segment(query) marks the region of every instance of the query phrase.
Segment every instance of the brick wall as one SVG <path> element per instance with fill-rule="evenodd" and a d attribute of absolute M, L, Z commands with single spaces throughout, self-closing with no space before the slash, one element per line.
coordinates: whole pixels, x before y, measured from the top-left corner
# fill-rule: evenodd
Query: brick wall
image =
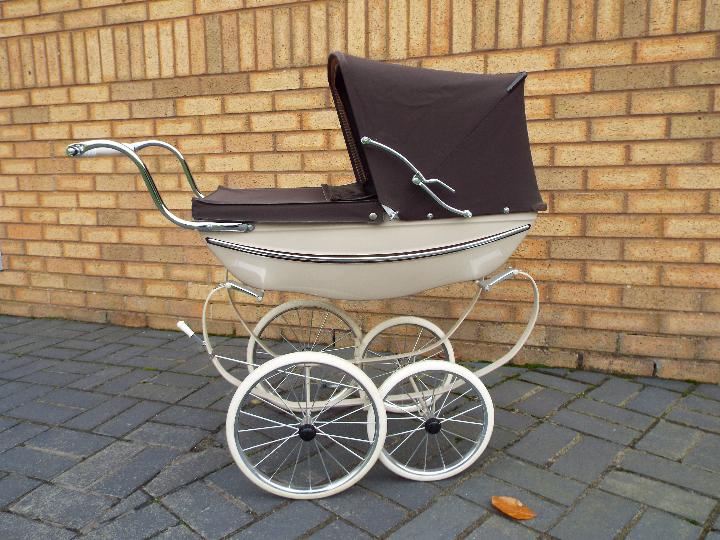
<path fill-rule="evenodd" d="M 0 4 L 0 245 L 6 270 L 0 273 L 0 313 L 77 319 L 170 328 L 179 316 L 195 322 L 209 285 L 225 274 L 195 234 L 172 227 L 155 209 L 131 163 L 118 159 L 70 160 L 62 157 L 67 142 L 91 138 L 134 140 L 157 136 L 176 145 L 186 154 L 204 192 L 220 184 L 235 186 L 297 186 L 349 180 L 352 175 L 325 80 L 325 57 L 332 50 L 428 67 L 488 73 L 526 70 L 529 127 L 539 182 L 549 209 L 512 261 L 539 278 L 543 303 L 540 323 L 518 361 L 720 382 L 720 66 L 718 39 L 720 0 L 331 0 L 284 2 L 280 0 L 6 0 Z M 453 342 L 462 358 L 488 358 L 516 338 L 529 311 L 527 285 L 512 282 L 499 287 Z M 471 292 L 471 286 L 461 285 L 430 291 L 416 298 L 343 305 L 370 324 L 394 313 L 427 315 L 447 327 Z M 169 206 L 180 213 L 189 207 L 190 193 L 173 159 L 153 154 L 147 160 Z M 225 310 L 217 309 L 217 331 L 237 331 Z M 254 320 L 266 309 L 247 304 L 245 313 Z M 268 295 L 269 305 L 288 298 L 277 293 Z"/>

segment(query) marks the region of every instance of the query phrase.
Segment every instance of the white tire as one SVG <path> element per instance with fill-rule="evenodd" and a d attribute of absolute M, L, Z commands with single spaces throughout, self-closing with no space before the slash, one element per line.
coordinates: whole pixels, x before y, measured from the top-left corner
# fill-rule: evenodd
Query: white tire
<path fill-rule="evenodd" d="M 494 410 L 489 392 L 473 372 L 460 365 L 444 361 L 426 360 L 405 366 L 388 377 L 379 390 L 380 395 L 387 410 L 388 427 L 384 446 L 380 459 L 385 466 L 400 476 L 413 480 L 424 481 L 441 480 L 458 474 L 470 467 L 482 454 L 489 442 L 494 424 Z M 422 388 L 417 393 L 413 388 Z"/>
<path fill-rule="evenodd" d="M 386 320 L 372 328 L 364 337 L 358 348 L 356 362 L 370 377 L 377 386 L 381 386 L 390 374 L 404 366 L 420 361 L 442 358 L 451 363 L 455 363 L 454 349 L 449 341 L 423 355 L 414 355 L 415 351 L 425 348 L 432 343 L 444 339 L 445 334 L 437 325 L 423 318 L 412 316 L 401 316 Z M 384 349 L 389 347 L 389 355 L 407 353 L 407 357 L 388 361 L 382 360 L 385 353 Z M 393 410 L 391 405 L 388 411 Z"/>
<path fill-rule="evenodd" d="M 280 356 L 266 362 L 251 373 L 236 390 L 229 407 L 226 424 L 226 436 L 231 453 L 240 470 L 258 487 L 273 494 L 294 499 L 311 499 L 332 496 L 350 487 L 362 478 L 377 460 L 383 447 L 386 430 L 386 415 L 377 389 L 365 374 L 350 362 L 326 353 L 303 351 Z M 287 398 L 293 400 L 290 406 L 280 406 L 264 398 L 267 390 L 275 393 L 278 402 L 285 403 Z M 348 398 L 360 404 L 348 409 L 345 401 L 339 398 L 339 388 L 349 393 Z M 325 406 L 319 411 L 310 404 L 311 400 L 324 402 Z M 254 392 L 260 384 L 267 388 L 258 393 Z M 367 428 L 368 417 L 374 426 Z"/>

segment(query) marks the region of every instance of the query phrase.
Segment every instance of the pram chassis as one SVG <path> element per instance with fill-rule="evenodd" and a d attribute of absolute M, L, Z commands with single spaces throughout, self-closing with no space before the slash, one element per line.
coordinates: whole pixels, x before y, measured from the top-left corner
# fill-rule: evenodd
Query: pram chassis
<path fill-rule="evenodd" d="M 340 492 L 360 480 L 379 457 L 394 472 L 414 480 L 436 480 L 460 473 L 475 462 L 488 444 L 493 428 L 493 408 L 490 396 L 479 378 L 512 360 L 527 340 L 538 318 L 540 293 L 533 279 L 521 270 L 507 269 L 485 278 L 508 259 L 534 221 L 534 214 L 470 217 L 432 223 L 439 237 L 457 240 L 422 249 L 418 235 L 411 235 L 403 222 L 390 219 L 380 225 L 362 225 L 363 230 L 380 238 L 379 229 L 391 227 L 404 251 L 389 245 L 375 253 L 329 255 L 312 242 L 305 252 L 288 249 L 300 234 L 309 239 L 322 225 L 270 225 L 256 228 L 252 223 L 187 221 L 173 214 L 164 203 L 150 173 L 137 152 L 148 147 L 162 147 L 177 157 L 194 194 L 202 197 L 181 153 L 167 143 L 152 140 L 128 145 L 106 139 L 71 144 L 66 152 L 70 157 L 124 155 L 135 163 L 158 210 L 174 225 L 198 231 L 232 274 L 251 277 L 240 283 L 228 280 L 212 289 L 205 300 L 201 320 L 203 339 L 198 338 L 183 321 L 177 326 L 202 344 L 219 373 L 237 388 L 228 411 L 226 427 L 229 448 L 240 469 L 259 487 L 281 496 L 302 499 L 324 497 Z M 286 277 L 268 277 L 267 264 L 293 265 L 278 272 L 300 272 L 312 263 L 312 273 L 320 273 L 319 283 L 342 278 L 321 269 L 342 266 L 342 272 L 352 274 L 347 282 L 366 292 L 354 294 L 345 281 L 335 288 L 312 283 L 278 288 L 333 298 L 366 299 L 400 296 L 435 286 L 458 281 L 474 281 L 478 291 L 454 325 L 446 332 L 427 322 L 434 340 L 382 357 L 384 362 L 397 362 L 398 368 L 378 387 L 362 369 L 378 360 L 363 356 L 363 335 L 351 317 L 335 306 L 318 302 L 297 301 L 287 308 L 308 307 L 336 315 L 353 329 L 353 356 L 349 360 L 314 349 L 277 355 L 270 344 L 258 337 L 263 324 L 273 322 L 273 316 L 249 329 L 229 291 L 240 291 L 262 301 L 263 289 L 287 283 Z M 505 280 L 517 277 L 529 279 L 534 299 L 528 322 L 520 337 L 507 353 L 474 372 L 452 362 L 450 338 L 471 311 L 482 294 Z M 214 350 L 208 330 L 210 301 L 222 289 L 249 336 L 271 358 L 260 365 L 251 353 L 244 359 L 221 356 Z M 302 486 L 296 472 L 304 447 L 301 441 L 314 441 L 313 457 L 321 461 L 327 480 L 313 476 L 309 470 Z M 425 434 L 425 467 L 411 464 L 423 441 L 404 465 L 393 454 L 415 433 Z M 460 458 L 443 453 L 438 442 L 442 464 L 428 468 L 428 434 L 440 432 Z M 427 268 L 433 258 L 461 266 L 460 279 L 437 279 L 440 266 Z M 267 416 L 264 427 L 247 427 L 242 421 L 253 417 L 259 405 L 284 416 L 284 422 Z M 335 458 L 337 465 L 325 463 L 330 450 L 316 439 L 324 437 L 358 462 L 349 464 Z M 275 465 L 280 456 L 273 453 L 298 435 L 297 456 L 288 454 L 271 475 L 262 466 Z M 288 429 L 286 437 L 243 446 L 245 439 L 272 429 Z M 361 226 L 345 225 L 333 227 L 323 242 L 333 248 L 343 234 Z M 455 417 L 438 418 L 445 404 L 471 399 L 479 405 L 461 406 Z M 442 430 L 443 423 L 462 422 L 478 429 L 472 436 Z M 389 433 L 388 421 L 421 423 L 405 432 Z M 249 369 L 243 381 L 222 365 L 224 360 Z M 364 424 L 363 434 L 323 433 L 329 424 L 339 429 L 354 428 Z M 446 360 L 416 360 L 443 347 L 450 351 Z M 382 272 L 372 269 L 393 264 L 399 279 L 381 279 Z M 436 275 L 432 280 L 417 279 L 410 287 L 402 285 L 411 275 Z M 477 409 L 484 415 L 475 421 L 456 419 Z M 465 257 L 484 246 L 492 246 L 485 257 Z M 249 263 L 234 253 L 262 261 L 248 272 Z M 394 326 L 390 324 L 367 333 L 376 335 Z M 392 437 L 403 439 L 392 448 L 386 446 Z M 431 394 L 429 373 L 437 373 Z M 321 422 L 319 417 L 333 413 L 333 420 Z M 313 383 L 316 387 L 312 404 L 309 397 Z M 458 226 L 468 229 L 457 238 Z M 461 447 L 464 438 L 470 446 Z M 421 186 L 429 182 L 422 177 Z M 293 386 L 294 379 L 303 383 Z"/>

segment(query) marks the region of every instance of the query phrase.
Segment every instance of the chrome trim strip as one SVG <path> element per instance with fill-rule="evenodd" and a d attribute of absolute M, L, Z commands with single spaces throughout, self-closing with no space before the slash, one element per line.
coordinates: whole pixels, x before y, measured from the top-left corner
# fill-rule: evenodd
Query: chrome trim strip
<path fill-rule="evenodd" d="M 242 245 L 214 238 L 205 238 L 208 244 L 257 256 L 299 262 L 349 264 L 376 263 L 407 261 L 451 254 L 489 244 L 529 230 L 531 224 L 526 224 L 506 231 L 482 238 L 461 243 L 437 248 L 392 254 L 348 255 L 322 255 L 295 253 L 272 250 L 253 246 Z"/>

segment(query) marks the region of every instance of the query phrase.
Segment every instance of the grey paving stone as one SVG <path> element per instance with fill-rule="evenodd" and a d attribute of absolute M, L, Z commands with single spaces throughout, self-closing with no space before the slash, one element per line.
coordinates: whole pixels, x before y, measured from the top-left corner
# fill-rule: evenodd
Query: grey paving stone
<path fill-rule="evenodd" d="M 629 400 L 624 406 L 629 409 L 653 416 L 659 416 L 669 408 L 680 396 L 678 393 L 652 386 L 648 386 L 640 391 L 641 392 Z"/>
<path fill-rule="evenodd" d="M 671 538 L 674 540 L 691 540 L 700 538 L 701 534 L 701 528 L 675 516 L 653 509 L 648 509 L 641 518 L 630 531 L 626 537 L 627 540 L 641 540 L 651 538 Z"/>
<path fill-rule="evenodd" d="M 62 453 L 69 454 L 79 457 L 86 457 L 98 451 L 113 442 L 112 438 L 89 433 L 85 433 L 62 428 L 51 428 L 26 442 L 26 446 Z"/>
<path fill-rule="evenodd" d="M 525 431 L 536 422 L 536 419 L 526 415 L 501 409 L 495 409 L 495 426 L 501 426 L 513 431 L 521 433 Z"/>
<path fill-rule="evenodd" d="M 57 386 L 66 386 L 84 377 L 80 374 L 59 372 L 52 369 L 37 371 L 20 379 L 21 381 L 33 383 Z"/>
<path fill-rule="evenodd" d="M 206 407 L 214 403 L 219 399 L 231 393 L 235 389 L 232 385 L 223 379 L 218 379 L 194 392 L 179 402 L 179 404 L 197 407 Z"/>
<path fill-rule="evenodd" d="M 51 526 L 16 515 L 4 512 L 0 512 L 0 530 L 6 538 L 14 540 L 32 540 L 45 539 L 62 540 L 69 539 L 75 536 L 75 533 L 61 528 Z"/>
<path fill-rule="evenodd" d="M 534 492 L 560 504 L 570 505 L 579 494 L 585 489 L 585 485 L 574 480 L 563 477 L 547 470 L 538 468 L 512 458 L 502 457 L 488 466 L 485 472 L 490 475 Z"/>
<path fill-rule="evenodd" d="M 89 362 L 100 362 L 105 363 L 106 358 L 115 352 L 126 348 L 127 344 L 115 343 L 109 343 L 103 344 L 103 342 L 97 342 L 103 345 L 77 357 L 76 360 L 79 360 Z M 84 337 L 87 339 L 94 339 L 91 334 Z"/>
<path fill-rule="evenodd" d="M 7 415 L 17 418 L 51 424 L 60 424 L 81 413 L 82 409 L 74 408 L 37 401 L 32 401 L 6 412 Z"/>
<path fill-rule="evenodd" d="M 707 469 L 711 471 L 720 472 L 720 436 L 709 434 L 704 434 L 698 444 L 690 450 L 683 461 L 684 463 Z"/>
<path fill-rule="evenodd" d="M 490 389 L 490 393 L 493 401 L 496 407 L 506 407 L 515 401 L 528 396 L 533 392 L 539 390 L 538 386 L 525 382 L 517 380 L 508 380 Z"/>
<path fill-rule="evenodd" d="M 203 537 L 213 539 L 225 536 L 252 521 L 252 516 L 204 484 L 198 482 L 164 497 L 161 501 L 186 523 Z"/>
<path fill-rule="evenodd" d="M 29 375 L 47 368 L 54 366 L 57 362 L 44 359 L 40 359 L 24 356 L 22 364 L 19 365 L 13 369 L 3 371 L 2 376 L 4 379 L 15 380 L 23 379 Z"/>
<path fill-rule="evenodd" d="M 191 393 L 192 389 L 154 384 L 146 381 L 142 382 L 126 391 L 125 395 L 143 399 L 151 399 L 171 403 L 176 403 Z"/>
<path fill-rule="evenodd" d="M 619 405 L 633 397 L 642 389 L 641 385 L 625 379 L 617 378 L 611 378 L 595 389 L 588 393 L 588 397 L 596 400 L 601 401 L 615 405 Z"/>
<path fill-rule="evenodd" d="M 185 450 L 189 450 L 209 433 L 200 429 L 183 426 L 176 426 L 151 422 L 142 425 L 137 429 L 126 436 L 128 439 L 148 444 L 163 446 Z"/>
<path fill-rule="evenodd" d="M 168 372 L 164 372 L 157 375 L 151 382 L 155 384 L 191 389 L 195 390 L 212 381 L 208 377 Z"/>
<path fill-rule="evenodd" d="M 0 417 L 0 432 L 6 431 L 8 429 L 18 424 L 18 420 L 8 418 Z"/>
<path fill-rule="evenodd" d="M 156 373 L 140 369 L 135 369 L 124 374 L 112 378 L 95 389 L 100 392 L 112 394 L 120 394 L 125 392 L 131 388 L 144 381 L 153 377 Z"/>
<path fill-rule="evenodd" d="M 677 392 L 683 393 L 695 385 L 692 383 L 682 381 L 663 379 L 651 377 L 637 377 L 633 380 L 642 384 L 655 386 Z"/>
<path fill-rule="evenodd" d="M 237 534 L 231 537 L 234 540 L 264 538 L 297 538 L 302 536 L 308 531 L 320 525 L 332 515 L 318 506 L 307 501 L 295 501 L 277 511 L 254 523 Z"/>
<path fill-rule="evenodd" d="M 714 500 L 662 482 L 642 477 L 631 473 L 620 471 L 612 471 L 601 481 L 600 488 L 613 493 L 686 518 L 701 522 L 705 521 L 715 505 Z"/>
<path fill-rule="evenodd" d="M 474 502 L 491 511 L 497 513 L 491 504 L 491 496 L 509 496 L 517 498 L 536 512 L 536 517 L 530 520 L 525 520 L 523 524 L 540 531 L 547 531 L 557 520 L 564 510 L 564 507 L 554 504 L 523 489 L 488 476 L 483 474 L 472 477 L 460 484 L 454 493 Z"/>
<path fill-rule="evenodd" d="M 552 535 L 564 540 L 573 540 L 580 538 L 591 540 L 610 540 L 616 537 L 624 527 L 640 511 L 640 506 L 620 497 L 594 490 L 586 495 L 551 531 Z"/>
<path fill-rule="evenodd" d="M 10 428 L 3 431 L 0 437 L 0 452 L 16 446 L 37 435 L 48 429 L 46 426 L 27 422 L 23 422 L 17 424 Z"/>
<path fill-rule="evenodd" d="M 720 401 L 720 385 L 712 384 L 700 384 L 694 391 L 693 393 L 718 401 Z"/>
<path fill-rule="evenodd" d="M 0 399 L 0 413 L 10 410 L 39 397 L 47 393 L 53 389 L 52 387 L 43 385 L 32 385 Z"/>
<path fill-rule="evenodd" d="M 136 345 L 128 345 L 127 347 L 112 353 L 106 357 L 103 361 L 110 364 L 124 365 L 126 361 L 140 355 L 147 354 L 153 347 L 149 347 Z"/>
<path fill-rule="evenodd" d="M 256 514 L 264 514 L 273 510 L 284 504 L 284 499 L 270 494 L 258 488 L 247 479 L 240 471 L 236 465 L 233 463 L 216 472 L 209 475 L 206 480 L 232 497 L 240 501 Z"/>
<path fill-rule="evenodd" d="M 720 500 L 720 474 L 711 472 L 688 465 L 675 462 L 660 457 L 635 450 L 629 449 L 625 452 L 620 465 L 621 468 L 686 488 L 715 498 Z"/>
<path fill-rule="evenodd" d="M 111 506 L 112 502 L 110 498 L 78 491 L 73 491 L 54 485 L 44 484 L 27 495 L 11 506 L 11 510 L 31 517 L 58 524 L 71 528 L 80 529 L 94 520 L 104 511 Z"/>
<path fill-rule="evenodd" d="M 107 382 L 118 376 L 128 373 L 131 369 L 123 367 L 111 366 L 87 375 L 69 385 L 70 388 L 85 390 L 89 390 Z"/>
<path fill-rule="evenodd" d="M 630 443 L 640 435 L 638 431 L 602 420 L 598 418 L 592 417 L 565 409 L 562 409 L 554 414 L 551 419 L 559 424 L 584 433 L 625 445 Z"/>
<path fill-rule="evenodd" d="M 62 343 L 37 350 L 35 350 L 33 354 L 39 357 L 60 360 L 65 360 L 72 359 L 81 354 L 80 351 L 61 347 Z"/>
<path fill-rule="evenodd" d="M 537 417 L 542 418 L 546 416 L 566 403 L 575 396 L 550 388 L 544 388 L 533 394 L 527 398 L 515 404 L 515 408 L 520 411 Z"/>
<path fill-rule="evenodd" d="M 682 408 L 691 410 L 714 416 L 720 416 L 720 401 L 705 398 L 701 396 L 692 394 L 682 398 L 677 405 L 677 408 Z"/>
<path fill-rule="evenodd" d="M 132 406 L 96 428 L 95 431 L 102 434 L 119 437 L 124 435 L 154 416 L 165 408 L 165 404 L 147 401 L 141 401 Z"/>
<path fill-rule="evenodd" d="M 165 531 L 154 537 L 154 540 L 199 540 L 201 537 L 192 531 L 186 526 L 183 524 L 179 524 L 169 528 Z"/>
<path fill-rule="evenodd" d="M 656 420 L 652 417 L 604 403 L 585 398 L 581 398 L 572 402 L 568 407 L 569 409 L 610 421 L 611 422 L 627 426 L 639 431 L 645 430 Z"/>
<path fill-rule="evenodd" d="M 608 374 L 596 372 L 575 370 L 572 370 L 567 374 L 567 378 L 575 380 L 591 385 L 599 385 L 610 376 L 606 375 Z"/>
<path fill-rule="evenodd" d="M 132 345 L 136 345 L 152 347 L 157 347 L 167 343 L 168 341 L 167 339 L 157 338 L 140 334 L 136 335 L 127 337 L 119 341 L 122 343 L 126 343 Z"/>
<path fill-rule="evenodd" d="M 315 532 L 308 537 L 308 540 L 336 540 L 340 538 L 346 539 L 361 540 L 371 539 L 371 537 L 362 531 L 338 519 L 338 520 L 333 521 L 321 529 Z"/>
<path fill-rule="evenodd" d="M 616 444 L 589 436 L 583 436 L 581 440 L 560 456 L 550 468 L 553 472 L 587 483 L 593 482 L 613 461 L 623 447 Z"/>
<path fill-rule="evenodd" d="M 156 350 L 151 350 L 152 356 L 136 356 L 128 359 L 123 362 L 124 366 L 158 371 L 161 370 L 170 370 L 179 362 L 177 360 L 159 357 L 154 354 Z"/>
<path fill-rule="evenodd" d="M 16 381 L 4 382 L 0 386 L 0 399 L 11 395 L 21 390 L 29 388 L 32 385 L 20 381 Z"/>
<path fill-rule="evenodd" d="M 144 492 L 137 490 L 129 495 L 124 497 L 120 501 L 105 512 L 100 519 L 101 522 L 108 522 L 133 511 L 147 504 L 150 498 Z"/>
<path fill-rule="evenodd" d="M 383 500 L 366 490 L 356 486 L 350 489 L 332 497 L 322 499 L 318 501 L 321 506 L 345 519 L 354 525 L 376 536 L 383 535 L 400 523 L 405 517 L 406 511 L 390 502 Z"/>
<path fill-rule="evenodd" d="M 720 433 L 720 417 L 704 414 L 698 412 L 676 408 L 674 408 L 667 414 L 665 418 L 676 422 L 716 433 Z"/>
<path fill-rule="evenodd" d="M 533 540 L 541 537 L 538 534 L 520 525 L 509 520 L 496 515 L 493 515 L 467 536 L 465 540 L 484 540 L 488 539 L 497 540 Z"/>
<path fill-rule="evenodd" d="M 157 415 L 153 420 L 157 422 L 195 427 L 207 430 L 213 431 L 219 428 L 226 420 L 226 415 L 219 412 L 200 409 L 192 407 L 174 405 L 169 407 Z"/>
<path fill-rule="evenodd" d="M 0 469 L 9 472 L 13 472 L 27 476 L 44 480 L 49 480 L 55 477 L 72 466 L 77 462 L 76 458 L 67 457 L 25 447 L 15 447 L 0 454 Z"/>
<path fill-rule="evenodd" d="M 542 386 L 556 389 L 566 393 L 575 394 L 585 391 L 588 387 L 588 385 L 575 381 L 562 378 L 535 371 L 527 371 L 520 376 L 520 379 L 526 381 L 534 383 Z"/>
<path fill-rule="evenodd" d="M 700 435 L 697 431 L 683 426 L 661 420 L 658 424 L 651 429 L 636 445 L 636 448 L 643 450 L 665 457 L 676 460 L 681 458 L 699 439 Z"/>
<path fill-rule="evenodd" d="M 114 418 L 119 414 L 138 402 L 134 399 L 118 396 L 114 396 L 101 404 L 74 417 L 64 423 L 64 427 L 87 430 L 90 430 L 107 421 Z"/>
<path fill-rule="evenodd" d="M 41 482 L 20 475 L 10 474 L 0 479 L 0 508 L 5 508 L 11 503 L 38 486 Z"/>
<path fill-rule="evenodd" d="M 232 459 L 226 449 L 209 448 L 200 452 L 182 455 L 168 466 L 150 482 L 144 487 L 147 492 L 156 497 L 162 496 L 176 488 L 192 482 L 227 465 Z"/>
<path fill-rule="evenodd" d="M 139 510 L 124 515 L 104 526 L 84 536 L 89 540 L 115 540 L 119 538 L 137 539 L 142 538 L 147 538 L 178 523 L 178 519 L 158 504 L 152 504 Z"/>
<path fill-rule="evenodd" d="M 454 538 L 471 526 L 487 513 L 484 509 L 454 496 L 450 495 L 441 497 L 428 508 L 389 536 L 393 540 L 433 539 L 440 538 Z"/>
<path fill-rule="evenodd" d="M 579 434 L 574 431 L 548 423 L 544 423 L 528 433 L 521 439 L 507 450 L 507 453 L 534 463 L 541 465 L 546 463 L 563 449 L 572 443 L 575 438 L 579 438 Z"/>
<path fill-rule="evenodd" d="M 440 488 L 432 482 L 410 482 L 390 472 L 378 462 L 360 482 L 362 486 L 411 510 L 415 510 L 425 506 L 439 493 Z"/>
<path fill-rule="evenodd" d="M 178 450 L 167 448 L 151 447 L 142 450 L 136 454 L 125 464 L 120 466 L 116 465 L 110 472 L 92 485 L 91 490 L 116 497 L 123 497 L 128 495 L 150 480 L 178 455 Z"/>
<path fill-rule="evenodd" d="M 79 351 L 87 351 L 94 350 L 104 345 L 102 344 L 104 343 L 84 339 L 84 336 L 81 335 L 74 339 L 69 339 L 62 342 L 63 347 L 71 349 L 75 349 Z"/>
<path fill-rule="evenodd" d="M 23 365 L 27 363 L 27 359 L 21 356 L 12 355 L 0 352 L 0 375 L 3 375 L 7 371 Z M 2 336 L 0 333 L 0 343 L 2 343 Z"/>
<path fill-rule="evenodd" d="M 143 449 L 143 445 L 122 441 L 118 441 L 79 463 L 59 476 L 56 481 L 59 483 L 82 489 L 86 489 L 124 464 Z"/>

